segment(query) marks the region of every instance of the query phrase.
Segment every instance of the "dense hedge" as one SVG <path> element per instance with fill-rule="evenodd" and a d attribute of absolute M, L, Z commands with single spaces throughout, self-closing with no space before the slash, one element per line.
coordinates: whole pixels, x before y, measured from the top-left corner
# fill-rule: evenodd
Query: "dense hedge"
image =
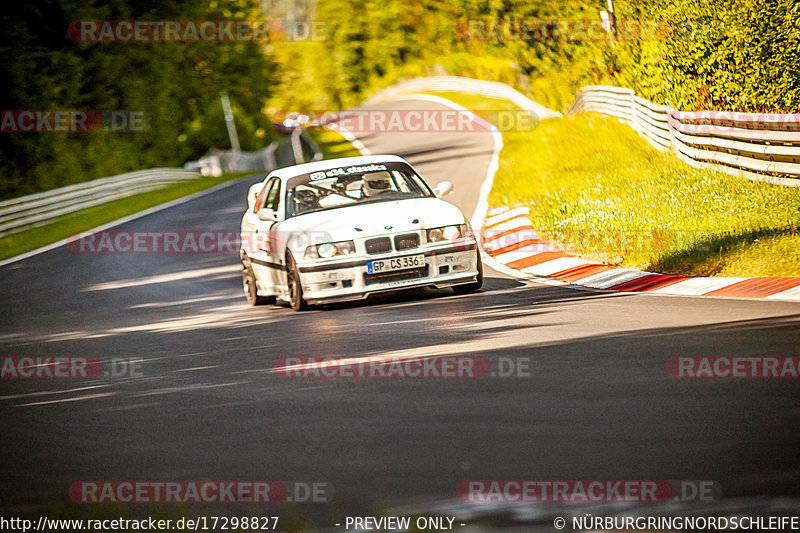
<path fill-rule="evenodd" d="M 121 0 L 94 3 L 81 0 L 28 0 L 6 4 L 0 18 L 0 77 L 3 81 L 0 110 L 118 110 L 141 112 L 149 118 L 149 128 L 144 131 L 90 132 L 0 133 L 0 199 L 127 171 L 158 166 L 178 166 L 205 153 L 210 147 L 229 147 L 219 96 L 223 89 L 230 95 L 243 149 L 256 149 L 266 145 L 273 134 L 268 117 L 262 113 L 265 98 L 270 95 L 275 64 L 265 56 L 260 45 L 252 42 L 222 43 L 186 43 L 166 42 L 144 43 L 82 43 L 69 39 L 68 28 L 72 21 L 140 19 L 147 20 L 250 20 L 263 18 L 256 0 L 187 1 Z"/>
<path fill-rule="evenodd" d="M 624 50 L 636 63 L 616 78 L 619 83 L 635 89 L 645 96 L 676 107 L 691 109 L 706 109 L 791 112 L 800 109 L 800 5 L 794 0 L 738 0 L 727 2 L 703 0 L 682 0 L 665 2 L 651 1 L 621 3 L 621 15 L 639 18 L 660 18 L 678 21 L 675 38 L 649 43 L 626 43 Z"/>
<path fill-rule="evenodd" d="M 281 92 L 274 102 L 283 107 L 319 105 L 340 106 L 357 104 L 364 96 L 399 79 L 439 72 L 430 67 L 440 64 L 448 73 L 509 82 L 547 104 L 564 109 L 582 84 L 607 83 L 633 88 L 646 98 L 684 109 L 706 109 L 790 112 L 800 110 L 800 3 L 795 0 L 615 0 L 615 8 L 620 30 L 619 39 L 609 39 L 604 32 L 583 34 L 580 28 L 592 21 L 591 30 L 597 30 L 600 10 L 605 9 L 605 0 L 320 0 L 316 16 L 329 30 L 327 41 L 292 50 L 292 61 L 281 61 L 283 68 L 291 71 L 292 86 L 303 90 Z M 526 38 L 504 35 L 503 27 L 524 22 L 552 24 L 546 38 L 535 34 Z M 469 21 L 485 21 L 486 34 L 479 37 Z M 302 59 L 307 52 L 317 67 L 309 70 L 310 58 Z M 655 32 L 637 30 L 655 27 Z"/>

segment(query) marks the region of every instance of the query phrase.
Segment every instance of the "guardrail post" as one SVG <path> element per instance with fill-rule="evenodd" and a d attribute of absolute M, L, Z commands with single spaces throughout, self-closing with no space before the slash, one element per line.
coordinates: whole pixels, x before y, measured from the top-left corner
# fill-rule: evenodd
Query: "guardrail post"
<path fill-rule="evenodd" d="M 300 164 L 304 162 L 304 158 L 300 138 L 302 131 L 300 128 L 294 128 L 291 134 L 290 139 L 291 144 L 293 152 L 294 158 L 296 164 Z"/>

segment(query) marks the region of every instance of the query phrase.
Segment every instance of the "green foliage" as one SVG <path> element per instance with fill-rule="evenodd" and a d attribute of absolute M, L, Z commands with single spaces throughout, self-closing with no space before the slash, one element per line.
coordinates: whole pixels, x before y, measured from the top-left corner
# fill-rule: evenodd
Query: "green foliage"
<path fill-rule="evenodd" d="M 449 74 L 507 82 L 545 104 L 564 111 L 581 85 L 605 83 L 629 87 L 654 101 L 684 109 L 706 109 L 791 112 L 800 109 L 800 4 L 795 0 L 614 0 L 619 30 L 618 39 L 600 32 L 591 36 L 571 29 L 546 38 L 510 38 L 497 29 L 499 24 L 526 21 L 588 21 L 598 28 L 600 11 L 606 8 L 603 0 L 351 0 L 320 0 L 315 17 L 328 27 L 327 40 L 312 47 L 292 48 L 292 55 L 277 59 L 286 76 L 304 90 L 279 92 L 272 104 L 285 109 L 309 105 L 310 95 L 319 96 L 316 105 L 340 108 L 360 103 L 364 97 L 401 79 L 441 73 L 439 65 Z M 485 22 L 484 31 L 471 31 L 471 21 Z"/>
<path fill-rule="evenodd" d="M 790 112 L 800 109 L 800 15 L 800 4 L 793 0 L 743 0 L 728 2 L 712 0 L 674 0 L 667 2 L 656 0 L 620 1 L 620 16 L 644 20 L 661 20 L 669 22 L 673 29 L 667 39 L 643 42 L 629 41 L 621 43 L 621 52 L 635 60 L 617 79 L 619 84 L 636 89 L 642 96 L 682 109 L 711 109 L 743 111 Z"/>
<path fill-rule="evenodd" d="M 7 110 L 120 110 L 144 112 L 150 119 L 147 131 L 75 133 L 0 133 L 0 198 L 19 195 L 128 171 L 157 166 L 180 166 L 187 160 L 200 157 L 211 147 L 225 148 L 229 145 L 219 97 L 222 91 L 229 92 L 242 149 L 253 150 L 267 145 L 273 135 L 269 119 L 262 110 L 271 90 L 276 67 L 256 42 L 175 42 L 133 43 L 73 42 L 66 31 L 72 20 L 263 20 L 256 0 L 237 0 L 166 2 L 123 0 L 87 2 L 83 0 L 34 0 L 8 4 L 0 15 L 0 77 L 4 82 L 0 108 Z"/>
<path fill-rule="evenodd" d="M 319 147 L 322 152 L 325 159 L 332 159 L 346 157 L 353 157 L 362 155 L 360 151 L 354 148 L 351 143 L 344 138 L 339 132 L 325 127 L 309 128 L 306 131 L 313 139 Z"/>

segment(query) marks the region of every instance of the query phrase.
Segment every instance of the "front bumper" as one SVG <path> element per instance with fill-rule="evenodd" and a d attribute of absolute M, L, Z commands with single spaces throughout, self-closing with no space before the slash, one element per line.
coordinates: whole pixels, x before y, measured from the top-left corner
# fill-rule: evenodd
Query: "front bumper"
<path fill-rule="evenodd" d="M 377 256 L 365 256 L 322 262 L 317 261 L 298 263 L 304 299 L 311 304 L 355 300 L 363 299 L 372 293 L 424 286 L 442 288 L 476 281 L 478 273 L 478 250 L 477 243 L 468 241 L 464 243 L 449 243 L 443 246 L 421 248 L 400 253 L 384 254 Z M 412 269 L 392 271 L 376 275 L 367 273 L 367 262 L 374 260 L 392 259 L 425 254 L 425 266 Z"/>

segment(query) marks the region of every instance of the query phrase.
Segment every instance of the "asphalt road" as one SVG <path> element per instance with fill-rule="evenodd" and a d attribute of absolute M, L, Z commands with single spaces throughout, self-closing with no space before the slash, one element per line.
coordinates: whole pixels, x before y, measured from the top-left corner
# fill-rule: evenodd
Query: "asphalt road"
<path fill-rule="evenodd" d="M 334 517 L 345 510 L 367 510 L 387 503 L 455 498 L 457 483 L 470 479 L 697 479 L 719 481 L 726 496 L 799 494 L 800 490 L 800 379 L 681 380 L 667 376 L 665 362 L 672 356 L 800 356 L 800 305 L 793 303 L 593 292 L 510 278 L 488 269 L 483 292 L 457 297 L 448 292 L 419 291 L 369 302 L 298 314 L 284 306 L 248 307 L 242 294 L 236 254 L 75 253 L 64 247 L 0 268 L 0 356 L 85 356 L 142 360 L 135 376 L 87 379 L 0 379 L 0 446 L 0 499 L 4 511 L 38 509 L 64 501 L 70 484 L 82 480 L 266 480 L 325 481 L 335 488 L 335 502 L 322 506 L 307 505 L 299 512 Z M 471 379 L 302 379 L 275 376 L 271 365 L 280 356 L 366 356 L 380 354 L 426 357 L 447 354 L 530 361 L 530 377 Z M 395 153 L 408 158 L 432 185 L 447 178 L 457 184 L 452 200 L 470 217 L 493 149 L 489 133 L 428 133 L 367 134 L 361 139 L 373 153 Z M 237 231 L 250 178 L 210 194 L 114 228 L 127 231 L 204 230 Z M 411 101 L 380 105 L 419 109 L 438 105 Z"/>

